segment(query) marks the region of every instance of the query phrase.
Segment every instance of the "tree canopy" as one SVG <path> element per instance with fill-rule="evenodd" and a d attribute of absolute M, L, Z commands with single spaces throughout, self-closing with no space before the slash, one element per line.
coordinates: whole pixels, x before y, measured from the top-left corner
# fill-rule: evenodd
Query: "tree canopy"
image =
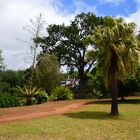
<path fill-rule="evenodd" d="M 135 27 L 136 27 L 134 23 L 128 23 L 128 24 L 121 18 L 116 19 L 113 17 L 104 17 L 104 25 L 95 27 L 95 28 L 92 33 L 92 36 L 88 37 L 93 41 L 93 43 L 98 50 L 98 55 L 97 62 L 100 69 L 102 71 L 105 85 L 108 87 L 109 81 L 112 87 L 112 105 L 111 114 L 115 115 L 118 114 L 117 99 L 118 92 L 117 83 L 117 78 L 118 78 L 123 82 L 125 82 L 130 72 L 133 76 L 136 72 L 136 65 L 138 61 L 138 57 L 139 47 L 137 38 L 135 34 Z"/>
<path fill-rule="evenodd" d="M 88 53 L 88 48 L 89 46 L 85 43 L 85 39 L 90 32 L 91 32 L 91 29 L 93 29 L 98 25 L 102 25 L 103 21 L 102 17 L 96 17 L 94 14 L 90 13 L 84 14 L 86 13 L 82 13 L 78 15 L 77 15 L 73 21 L 71 21 L 70 25 L 67 26 L 63 24 L 64 25 L 50 25 L 47 30 L 48 34 L 47 36 L 39 39 L 38 40 L 40 43 L 44 53 L 46 52 L 56 54 L 59 60 L 60 66 L 67 65 L 69 69 L 70 68 L 73 68 L 77 70 L 78 72 L 79 77 L 80 81 L 80 89 L 84 88 L 84 85 L 87 77 L 86 76 L 88 72 L 92 71 L 94 62 L 95 62 L 95 59 L 91 59 L 90 57 L 86 57 L 87 51 Z"/>

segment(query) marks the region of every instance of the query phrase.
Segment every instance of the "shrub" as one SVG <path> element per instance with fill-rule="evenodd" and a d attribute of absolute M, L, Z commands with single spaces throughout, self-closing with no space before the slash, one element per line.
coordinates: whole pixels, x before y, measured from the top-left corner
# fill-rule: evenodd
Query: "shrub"
<path fill-rule="evenodd" d="M 41 91 L 39 95 L 38 93 L 35 97 L 37 101 L 38 104 L 40 104 L 48 101 L 48 97 L 49 98 L 46 92 L 44 90 L 42 93 Z"/>
<path fill-rule="evenodd" d="M 19 97 L 20 105 L 22 106 L 26 106 L 27 104 L 27 99 L 24 97 Z"/>
<path fill-rule="evenodd" d="M 30 97 L 30 99 L 29 99 L 30 101 L 28 101 L 28 99 L 26 97 L 19 97 L 20 104 L 21 106 L 34 105 L 37 104 L 38 101 L 37 100 L 35 97 Z M 30 102 L 30 103 L 29 103 Z"/>
<path fill-rule="evenodd" d="M 68 87 L 56 87 L 51 93 L 50 99 L 53 100 L 71 100 L 73 97 L 73 95 L 71 91 Z"/>
<path fill-rule="evenodd" d="M 38 101 L 37 100 L 35 97 L 32 97 L 31 100 L 32 103 L 30 104 L 34 105 L 37 104 Z M 28 104 L 27 103 L 27 105 L 28 105 Z"/>
<path fill-rule="evenodd" d="M 32 97 L 36 96 L 38 94 L 40 94 L 41 90 L 41 89 L 36 88 L 38 87 L 33 87 L 31 88 L 26 86 L 22 87 L 24 88 L 17 86 L 17 88 L 19 92 L 19 93 L 22 97 L 26 97 L 26 105 L 31 105 L 37 103 L 35 100 L 37 99 Z"/>
<path fill-rule="evenodd" d="M 20 103 L 17 97 L 5 94 L 6 95 L 0 95 L 0 107 L 4 107 L 2 108 L 7 107 L 11 107 L 20 106 Z"/>

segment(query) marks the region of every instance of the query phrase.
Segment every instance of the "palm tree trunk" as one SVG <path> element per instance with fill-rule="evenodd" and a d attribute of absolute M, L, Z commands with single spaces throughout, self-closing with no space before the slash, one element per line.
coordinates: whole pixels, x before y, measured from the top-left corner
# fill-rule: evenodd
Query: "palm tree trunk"
<path fill-rule="evenodd" d="M 112 96 L 111 111 L 111 115 L 115 116 L 119 114 L 118 109 L 118 103 L 117 99 L 118 95 L 118 87 L 117 82 L 116 71 L 116 67 L 114 63 L 114 61 L 111 65 L 111 70 L 112 76 L 111 74 L 112 78 L 111 76 L 112 91 Z"/>

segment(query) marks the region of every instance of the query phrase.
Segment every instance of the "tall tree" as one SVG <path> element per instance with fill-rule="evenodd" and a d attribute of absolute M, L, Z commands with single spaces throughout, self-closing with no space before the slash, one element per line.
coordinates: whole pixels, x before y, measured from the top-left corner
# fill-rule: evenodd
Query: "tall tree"
<path fill-rule="evenodd" d="M 125 23 L 123 19 L 121 18 L 116 19 L 112 17 L 105 17 L 104 20 L 104 26 L 99 26 L 95 28 L 92 33 L 91 40 L 92 40 L 94 45 L 98 48 L 98 60 L 97 60 L 99 67 L 103 74 L 105 86 L 108 87 L 109 84 L 111 84 L 112 93 L 112 97 L 111 114 L 114 115 L 118 115 L 118 104 L 117 99 L 118 93 L 117 78 L 118 78 L 124 83 L 126 82 L 128 74 L 130 74 L 134 75 L 136 71 L 136 64 L 138 60 L 138 54 L 139 50 L 138 47 L 139 47 L 137 39 L 135 33 L 135 27 L 136 27 L 134 23 Z"/>
<path fill-rule="evenodd" d="M 73 68 L 77 70 L 79 75 L 80 83 L 79 87 L 80 91 L 83 91 L 87 78 L 87 73 L 91 71 L 93 67 L 92 66 L 95 61 L 94 59 L 90 59 L 90 57 L 87 58 L 86 56 L 88 49 L 88 45 L 86 45 L 84 41 L 87 35 L 90 34 L 91 29 L 94 29 L 97 25 L 101 25 L 102 23 L 102 18 L 100 17 L 96 17 L 94 14 L 90 13 L 84 14 L 86 13 L 82 13 L 78 15 L 77 15 L 73 21 L 71 21 L 70 25 L 66 26 L 64 24 L 62 25 L 50 25 L 47 30 L 49 32 L 48 33 L 47 37 L 45 37 L 38 39 L 41 44 L 43 50 L 43 54 L 45 52 L 52 53 L 56 54 L 59 59 L 60 64 L 61 66 L 66 65 L 70 68 Z"/>

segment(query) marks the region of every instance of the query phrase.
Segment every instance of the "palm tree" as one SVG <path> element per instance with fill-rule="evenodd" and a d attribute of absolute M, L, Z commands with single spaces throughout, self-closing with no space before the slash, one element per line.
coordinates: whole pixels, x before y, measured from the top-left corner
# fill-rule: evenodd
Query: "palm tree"
<path fill-rule="evenodd" d="M 119 114 L 118 109 L 118 104 L 117 99 L 118 93 L 117 78 L 118 78 L 124 83 L 126 82 L 128 74 L 130 74 L 134 75 L 136 71 L 136 66 L 135 68 L 138 58 L 138 51 L 139 53 L 138 47 L 138 43 L 137 39 L 135 35 L 135 27 L 136 27 L 134 23 L 128 23 L 130 24 L 125 23 L 123 19 L 122 18 L 116 19 L 113 17 L 105 17 L 104 20 L 104 24 L 105 25 L 96 27 L 91 36 L 89 36 L 92 42 L 96 49 L 98 49 L 98 56 L 97 60 L 99 68 L 102 70 L 105 86 L 107 89 L 109 85 L 111 85 L 112 97 L 111 114 L 113 115 L 117 115 Z"/>

